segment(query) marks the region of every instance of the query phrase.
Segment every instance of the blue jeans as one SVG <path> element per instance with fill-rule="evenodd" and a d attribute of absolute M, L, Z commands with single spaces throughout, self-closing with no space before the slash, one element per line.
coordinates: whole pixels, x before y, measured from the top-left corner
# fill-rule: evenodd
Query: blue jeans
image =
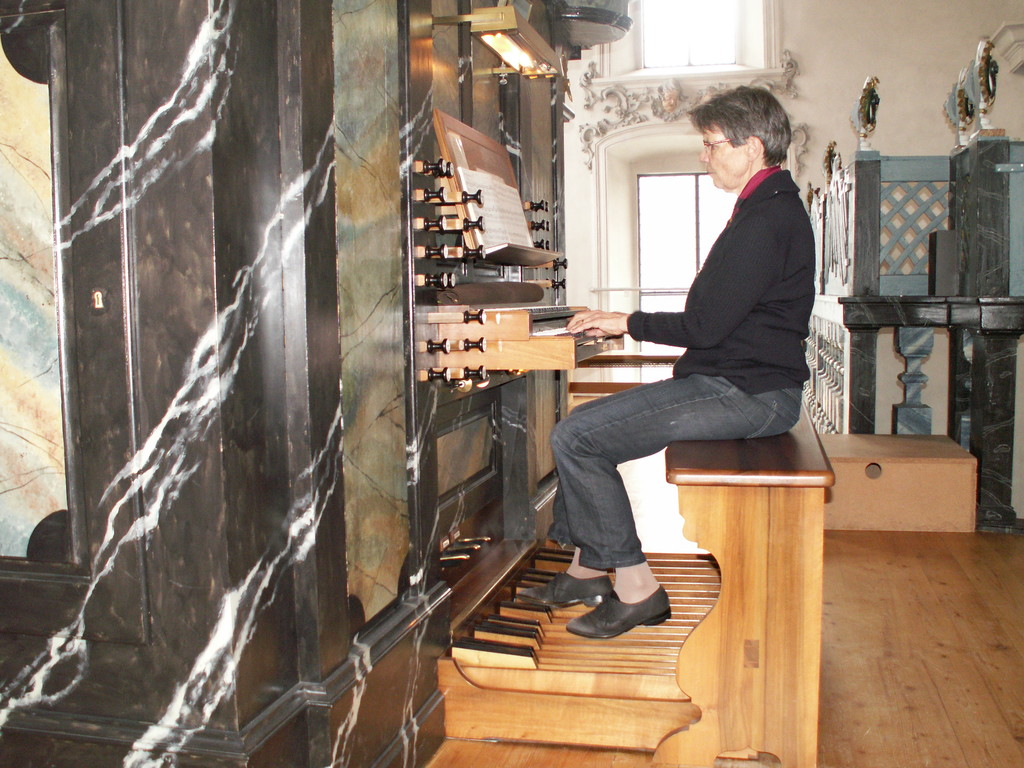
<path fill-rule="evenodd" d="M 580 565 L 598 569 L 626 567 L 645 562 L 625 487 L 616 466 L 660 451 L 671 442 L 682 440 L 711 440 L 762 437 L 784 433 L 795 425 L 800 415 L 802 391 L 798 387 L 753 395 L 747 394 L 724 378 L 695 375 L 643 385 L 582 404 L 555 426 L 550 439 L 560 480 L 549 538 L 580 549 Z"/>

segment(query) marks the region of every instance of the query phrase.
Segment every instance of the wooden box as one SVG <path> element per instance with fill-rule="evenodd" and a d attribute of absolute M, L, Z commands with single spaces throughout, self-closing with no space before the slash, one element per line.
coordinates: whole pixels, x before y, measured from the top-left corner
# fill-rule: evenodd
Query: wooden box
<path fill-rule="evenodd" d="M 933 532 L 969 532 L 975 530 L 977 465 L 975 457 L 944 435 L 883 435 L 847 434 L 819 436 L 835 473 L 835 484 L 826 495 L 825 528 L 835 530 L 928 531 Z"/>

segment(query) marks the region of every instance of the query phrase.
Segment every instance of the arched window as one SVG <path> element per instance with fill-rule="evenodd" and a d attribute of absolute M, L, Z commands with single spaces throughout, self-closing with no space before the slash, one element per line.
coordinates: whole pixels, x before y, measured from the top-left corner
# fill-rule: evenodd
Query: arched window
<path fill-rule="evenodd" d="M 776 18 L 778 0 L 632 0 L 628 12 L 634 23 L 632 31 L 614 45 L 601 69 L 604 77 L 639 76 L 678 76 L 774 69 L 780 64 Z"/>
<path fill-rule="evenodd" d="M 628 10 L 634 26 L 624 38 L 586 51 L 575 69 L 582 93 L 575 129 L 580 139 L 580 155 L 566 154 L 566 198 L 579 202 L 566 210 L 566 250 L 578 278 L 567 286 L 568 303 L 613 311 L 670 311 L 682 308 L 694 275 L 731 212 L 735 197 L 715 189 L 703 172 L 701 135 L 689 122 L 686 111 L 709 89 L 768 82 L 776 93 L 796 95 L 792 81 L 798 69 L 789 54 L 781 50 L 776 21 L 777 0 L 632 0 Z M 654 346 L 626 341 L 631 353 L 660 354 Z M 651 27 L 663 31 L 660 52 L 651 51 Z"/>
<path fill-rule="evenodd" d="M 671 67 L 675 68 L 701 66 L 737 64 L 738 26 L 739 0 L 643 0 L 641 13 L 642 61 L 644 69 Z"/>
<path fill-rule="evenodd" d="M 639 309 L 646 311 L 681 311 L 689 287 L 707 256 L 711 246 L 730 216 L 736 197 L 715 188 L 707 173 L 685 173 L 640 173 L 636 175 L 637 189 Z"/>

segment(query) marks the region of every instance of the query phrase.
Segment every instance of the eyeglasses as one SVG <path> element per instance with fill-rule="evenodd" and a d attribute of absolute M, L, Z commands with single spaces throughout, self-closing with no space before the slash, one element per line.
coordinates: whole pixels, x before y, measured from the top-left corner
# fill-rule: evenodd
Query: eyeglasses
<path fill-rule="evenodd" d="M 716 141 L 710 142 L 706 141 L 706 140 L 702 142 L 705 149 L 711 151 L 714 146 L 722 144 L 731 142 L 731 139 L 723 139 Z"/>

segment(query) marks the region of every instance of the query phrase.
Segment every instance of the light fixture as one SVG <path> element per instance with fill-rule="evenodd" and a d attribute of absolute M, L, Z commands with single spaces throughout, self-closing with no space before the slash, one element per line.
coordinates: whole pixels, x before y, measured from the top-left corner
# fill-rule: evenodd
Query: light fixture
<path fill-rule="evenodd" d="M 469 14 L 436 18 L 434 25 L 450 25 L 468 23 L 472 34 L 501 58 L 506 67 L 489 71 L 494 74 L 518 73 L 527 77 L 554 77 L 562 74 L 559 57 L 538 32 L 528 23 L 514 6 L 509 4 L 479 9 Z"/>

